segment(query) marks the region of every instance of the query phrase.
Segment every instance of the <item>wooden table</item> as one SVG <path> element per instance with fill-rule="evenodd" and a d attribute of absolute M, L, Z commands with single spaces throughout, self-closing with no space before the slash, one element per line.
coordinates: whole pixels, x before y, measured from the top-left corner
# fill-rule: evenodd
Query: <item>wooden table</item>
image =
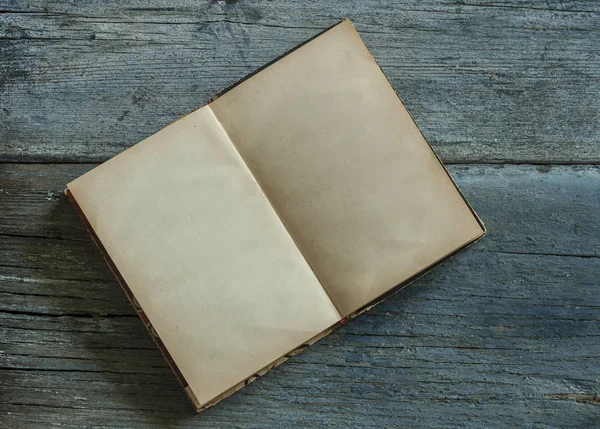
<path fill-rule="evenodd" d="M 146 2 L 58 1 L 34 2 L 0 0 L 0 40 L 0 428 L 96 427 L 159 428 L 269 427 L 600 428 L 600 4 L 587 1 L 484 1 L 324 2 L 162 1 Z M 62 193 L 67 182 L 202 104 L 221 89 L 344 17 L 350 17 L 419 125 L 489 229 L 486 238 L 402 292 L 210 410 L 197 416 Z"/>

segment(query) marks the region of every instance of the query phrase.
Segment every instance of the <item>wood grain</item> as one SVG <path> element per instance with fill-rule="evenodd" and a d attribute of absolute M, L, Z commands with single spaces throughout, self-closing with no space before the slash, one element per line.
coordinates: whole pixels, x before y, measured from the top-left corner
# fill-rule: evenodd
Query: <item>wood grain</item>
<path fill-rule="evenodd" d="M 463 0 L 307 2 L 165 0 L 116 2 L 14 1 L 0 0 L 0 428 L 200 428 L 382 427 L 457 428 L 600 428 L 600 282 L 600 3 L 580 0 Z M 450 165 L 450 171 L 490 231 L 486 238 L 399 293 L 208 411 L 197 416 L 62 193 L 66 183 L 205 102 L 215 93 L 346 16 L 351 19 L 437 153 Z"/>
<path fill-rule="evenodd" d="M 600 163 L 600 85 L 589 85 L 600 77 L 600 3 L 579 1 L 462 1 L 380 2 L 376 1 L 328 2 L 156 1 L 150 7 L 143 2 L 3 2 L 0 30 L 0 124 L 0 160 L 30 162 L 103 161 L 153 133 L 185 113 L 206 103 L 211 96 L 309 37 L 347 16 L 352 19 L 374 56 L 442 159 L 447 162 Z"/>

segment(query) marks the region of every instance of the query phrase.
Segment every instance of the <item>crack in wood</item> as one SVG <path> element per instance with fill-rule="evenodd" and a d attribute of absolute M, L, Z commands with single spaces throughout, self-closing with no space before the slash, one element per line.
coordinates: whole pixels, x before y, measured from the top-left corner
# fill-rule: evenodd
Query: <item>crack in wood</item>
<path fill-rule="evenodd" d="M 564 401 L 573 401 L 579 403 L 588 404 L 593 405 L 600 406 L 600 394 L 588 394 L 578 393 L 579 394 L 570 393 L 568 394 L 556 394 L 544 395 L 547 397 L 553 399 Z"/>
<path fill-rule="evenodd" d="M 36 317 L 66 318 L 78 318 L 95 319 L 102 318 L 106 319 L 121 318 L 138 318 L 137 314 L 102 314 L 80 313 L 71 313 L 73 314 L 65 313 L 53 313 L 37 312 L 20 310 L 0 309 L 0 314 L 24 315 Z"/>

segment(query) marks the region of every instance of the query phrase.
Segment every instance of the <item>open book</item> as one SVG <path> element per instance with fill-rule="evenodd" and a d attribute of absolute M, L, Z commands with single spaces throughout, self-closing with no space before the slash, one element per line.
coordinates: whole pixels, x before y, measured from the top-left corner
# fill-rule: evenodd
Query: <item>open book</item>
<path fill-rule="evenodd" d="M 68 184 L 67 192 L 126 293 L 172 367 L 197 411 L 211 406 L 384 297 L 482 236 L 485 230 L 422 135 L 349 21 L 342 22 L 219 95 L 216 99 Z"/>

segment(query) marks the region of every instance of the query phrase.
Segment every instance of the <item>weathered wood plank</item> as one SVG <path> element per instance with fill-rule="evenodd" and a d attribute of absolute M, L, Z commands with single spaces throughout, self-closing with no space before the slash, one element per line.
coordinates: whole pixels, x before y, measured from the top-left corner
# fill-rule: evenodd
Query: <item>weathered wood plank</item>
<path fill-rule="evenodd" d="M 419 282 L 421 288 L 411 288 L 345 327 L 196 420 L 190 416 L 185 401 L 166 365 L 136 319 L 11 315 L 2 319 L 4 352 L 1 363 L 4 373 L 2 411 L 13 412 L 5 421 L 12 427 L 35 427 L 22 414 L 25 409 L 37 415 L 36 422 L 78 426 L 100 421 L 107 425 L 158 427 L 165 419 L 176 418 L 170 427 L 198 427 L 233 426 L 238 422 L 252 422 L 248 427 L 288 427 L 309 416 L 311 423 L 321 421 L 340 428 L 352 421 L 359 426 L 406 425 L 418 418 L 422 427 L 452 427 L 468 420 L 476 427 L 505 427 L 525 422 L 564 427 L 588 427 L 599 412 L 593 400 L 598 387 L 598 322 L 599 306 L 595 274 L 600 267 L 599 259 L 527 255 L 488 254 L 475 249 L 456 258 Z M 590 399 L 591 403 L 578 403 L 560 395 Z M 22 326 L 34 326 L 35 331 L 23 333 Z M 486 282 L 481 281 L 474 267 L 480 270 Z M 40 410 L 48 420 L 39 420 Z M 580 304 L 585 296 L 590 302 Z"/>
<path fill-rule="evenodd" d="M 405 425 L 418 418 L 422 427 L 452 427 L 469 418 L 474 427 L 505 427 L 525 422 L 564 427 L 588 427 L 598 413 L 598 405 L 575 402 L 559 395 L 579 395 L 592 401 L 598 386 L 598 323 L 600 308 L 595 274 L 600 268 L 599 259 L 524 255 L 489 254 L 475 249 L 457 257 L 409 289 L 356 320 L 214 409 L 195 419 L 189 416 L 188 405 L 168 369 L 136 318 L 55 317 L 23 315 L 2 315 L 4 353 L 0 364 L 4 369 L 2 411 L 13 412 L 5 421 L 12 427 L 34 427 L 21 413 L 26 409 L 38 416 L 36 422 L 78 425 L 100 421 L 107 425 L 158 427 L 164 419 L 177 418 L 171 427 L 234 425 L 234 421 L 252 422 L 257 427 L 288 427 L 309 414 L 314 425 L 320 420 L 339 428 L 353 421 L 360 426 Z M 40 410 L 48 420 L 39 420 Z"/>
<path fill-rule="evenodd" d="M 188 111 L 205 103 L 213 94 L 341 18 L 350 17 L 433 146 L 446 162 L 600 163 L 600 87 L 597 83 L 600 72 L 600 6 L 595 2 L 548 0 L 486 2 L 466 1 L 378 2 L 374 1 L 330 2 L 225 2 L 180 0 L 176 2 L 154 1 L 151 7 L 142 2 L 86 2 L 82 5 L 62 1 L 34 2 L 5 2 L 0 20 L 0 161 L 102 161 L 141 140 Z"/>
<path fill-rule="evenodd" d="M 571 254 L 582 256 L 600 256 L 600 232 L 597 226 L 600 221 L 600 166 L 450 165 L 449 170 L 477 212 L 485 214 L 484 221 L 489 230 L 488 238 L 482 242 L 483 249 L 490 251 Z M 30 165 L 24 164 L 0 164 L 0 234 L 6 236 L 4 251 L 13 253 L 16 262 L 21 251 L 15 246 L 19 245 L 32 247 L 29 259 L 47 257 L 51 264 L 58 264 L 61 272 L 72 266 L 79 272 L 70 274 L 79 278 L 86 275 L 86 266 L 90 266 L 97 274 L 98 266 L 88 235 L 63 194 L 66 183 L 93 168 L 95 164 Z M 68 240 L 84 241 L 81 248 L 69 247 Z M 112 279 L 107 270 L 101 279 Z M 62 258 L 52 258 L 55 253 L 61 254 Z M 47 242 L 39 241 L 44 238 L 55 239 Z M 22 236 L 23 240 L 10 241 L 11 237 L 16 239 Z"/>
<path fill-rule="evenodd" d="M 0 424 L 13 428 L 47 427 L 52 424 L 68 427 L 323 427 L 508 427 L 512 426 L 589 428 L 599 425 L 600 296 L 597 292 L 599 271 L 600 167 L 456 165 L 449 169 L 491 231 L 485 239 L 432 272 L 411 287 L 352 322 L 214 408 L 195 417 L 177 383 L 89 239 L 75 213 L 61 194 L 64 184 L 93 165 L 43 165 L 0 164 L 0 386 Z"/>
<path fill-rule="evenodd" d="M 473 349 L 471 353 L 487 355 L 489 350 L 497 349 L 499 355 L 486 357 L 491 363 L 499 359 L 507 365 L 523 362 L 522 356 L 510 355 L 514 350 L 540 356 L 534 361 L 529 362 L 536 371 L 544 371 L 538 363 L 554 361 L 555 367 L 565 366 L 559 357 L 576 360 L 600 349 L 596 344 L 600 329 L 596 323 L 599 316 L 600 298 L 594 291 L 597 287 L 596 272 L 600 266 L 598 259 L 529 255 L 488 254 L 475 249 L 419 283 L 429 292 L 409 291 L 365 315 L 361 323 L 349 325 L 340 332 L 357 338 L 335 340 L 334 336 L 323 342 L 337 347 L 323 356 L 322 364 L 375 365 L 382 363 L 376 356 L 368 360 L 351 362 L 347 354 L 339 354 L 338 351 L 358 346 L 404 348 L 405 358 L 412 360 L 411 347 L 437 348 L 436 353 L 442 353 L 444 348 Z M 29 302 L 21 302 L 21 309 L 3 313 L 1 326 L 13 335 L 4 345 L 6 354 L 0 358 L 3 364 L 18 369 L 93 371 L 104 361 L 109 371 L 115 372 L 136 362 L 146 362 L 130 372 L 151 373 L 163 361 L 132 313 L 101 317 L 93 311 L 103 305 L 84 301 L 72 303 L 73 310 L 63 308 L 65 314 L 41 313 L 30 295 Z M 557 348 L 554 342 L 544 343 L 544 335 L 552 334 L 548 339 L 566 341 Z M 450 363 L 459 364 L 471 360 L 466 357 L 454 356 Z M 98 298 L 106 298 L 114 292 L 99 290 Z M 79 341 L 68 348 L 63 347 L 75 335 Z M 476 273 L 478 269 L 486 274 L 485 285 Z M 543 266 L 543 272 L 532 272 L 532 267 Z M 598 363 L 590 360 L 587 364 L 591 370 Z M 105 301 L 108 312 L 111 304 Z M 453 342 L 462 337 L 459 345 Z M 81 357 L 80 361 L 67 361 Z"/>

